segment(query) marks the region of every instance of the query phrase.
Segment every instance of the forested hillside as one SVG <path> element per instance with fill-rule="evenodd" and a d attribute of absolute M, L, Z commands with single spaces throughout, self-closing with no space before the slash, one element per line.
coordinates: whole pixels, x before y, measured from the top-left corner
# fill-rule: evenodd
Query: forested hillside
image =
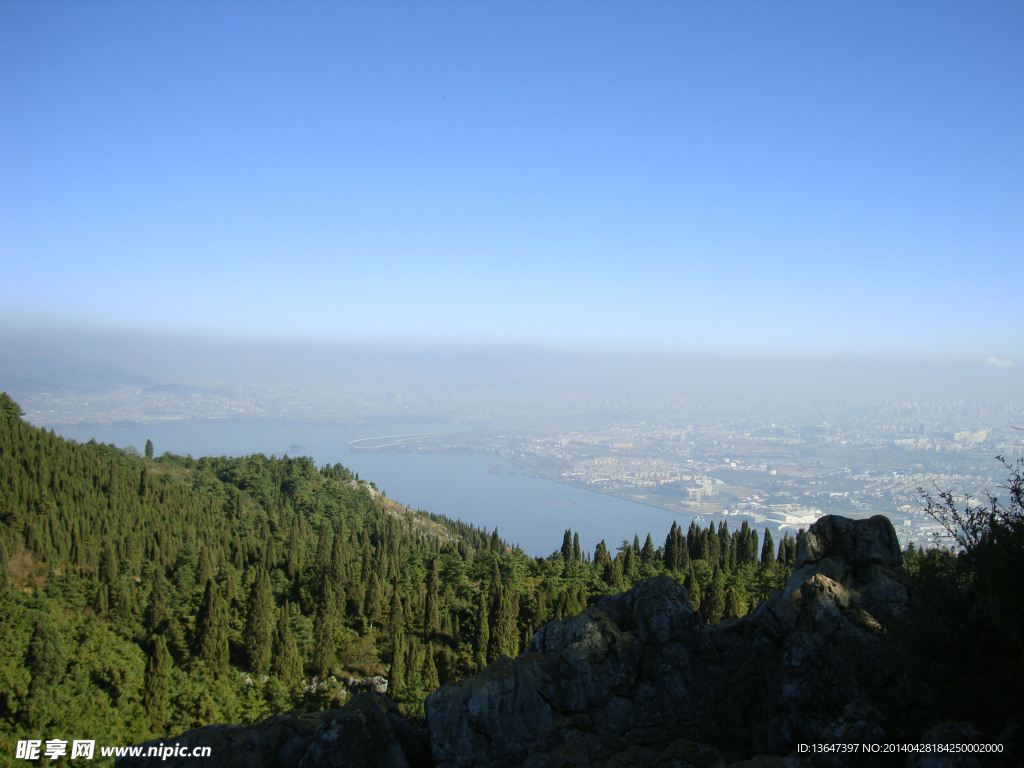
<path fill-rule="evenodd" d="M 0 393 L 0 676 L 0 752 L 12 753 L 18 739 L 87 738 L 106 744 L 129 744 L 213 722 L 248 723 L 277 712 L 334 706 L 348 697 L 343 677 L 387 676 L 390 696 L 413 719 L 422 713 L 423 698 L 441 683 L 464 678 L 503 654 L 515 656 L 542 623 L 578 613 L 596 599 L 662 573 L 685 585 L 706 622 L 743 614 L 784 583 L 795 559 L 795 541 L 788 536 L 777 544 L 745 525 L 731 533 L 726 526 L 671 528 L 661 547 L 641 538 L 584 554 L 571 530 L 550 557 L 535 559 L 470 525 L 408 511 L 338 465 L 317 468 L 308 457 L 202 458 L 138 455 L 95 442 L 75 444 L 24 422 L 19 406 Z"/>

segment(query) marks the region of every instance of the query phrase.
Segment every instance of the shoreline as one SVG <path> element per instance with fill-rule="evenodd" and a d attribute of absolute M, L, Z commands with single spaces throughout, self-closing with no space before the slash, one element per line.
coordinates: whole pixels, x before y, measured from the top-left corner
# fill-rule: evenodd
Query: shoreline
<path fill-rule="evenodd" d="M 703 519 L 703 516 L 681 511 L 671 507 L 633 497 L 595 488 L 585 484 L 557 478 L 533 472 L 528 471 L 523 473 L 532 478 L 545 480 L 555 483 L 618 499 L 632 502 L 677 515 L 694 519 Z"/>

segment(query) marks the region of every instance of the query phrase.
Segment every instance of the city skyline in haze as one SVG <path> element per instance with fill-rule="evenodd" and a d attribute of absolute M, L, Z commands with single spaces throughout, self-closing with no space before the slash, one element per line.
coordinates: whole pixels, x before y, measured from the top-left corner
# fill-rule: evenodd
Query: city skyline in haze
<path fill-rule="evenodd" d="M 1024 244 L 1024 73 L 1020 52 L 1024 10 L 1020 3 L 824 6 L 796 3 L 712 7 L 694 3 L 287 4 L 0 4 L 0 259 L 4 267 L 0 317 L 9 335 L 85 331 L 286 342 L 537 347 L 740 355 L 842 356 L 987 361 L 991 370 L 1024 360 L 1024 344 L 1010 327 L 1021 307 L 1011 276 Z"/>

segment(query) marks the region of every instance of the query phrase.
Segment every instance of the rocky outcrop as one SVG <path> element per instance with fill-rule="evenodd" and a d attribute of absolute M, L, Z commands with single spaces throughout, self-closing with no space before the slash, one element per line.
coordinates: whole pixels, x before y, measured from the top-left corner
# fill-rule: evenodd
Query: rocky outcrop
<path fill-rule="evenodd" d="M 350 677 L 343 677 L 341 681 L 349 691 L 353 692 L 364 691 L 370 691 L 381 694 L 387 694 L 388 682 L 387 678 L 381 675 L 372 675 L 360 678 Z"/>
<path fill-rule="evenodd" d="M 759 754 L 788 755 L 801 743 L 888 739 L 903 710 L 913 706 L 913 688 L 902 679 L 897 659 L 885 644 L 885 625 L 907 607 L 899 544 L 890 522 L 881 516 L 862 522 L 826 516 L 802 538 L 797 569 L 786 590 L 747 617 L 707 628 L 690 606 L 686 590 L 664 576 L 604 600 L 575 617 L 542 627 L 525 654 L 496 662 L 472 679 L 439 689 L 425 703 L 433 758 L 443 768 L 479 766 L 526 766 L 700 764 L 746 759 Z"/>
<path fill-rule="evenodd" d="M 370 692 L 357 694 L 342 709 L 317 712 L 301 716 L 283 715 L 270 718 L 251 726 L 209 726 L 192 730 L 174 739 L 148 742 L 142 745 L 144 757 L 117 759 L 117 768 L 141 768 L 158 764 L 165 766 L 216 766 L 220 768 L 417 768 L 426 768 L 432 764 L 425 732 L 412 727 L 385 696 Z M 173 747 L 183 747 L 169 758 L 144 756 L 149 747 Z M 194 747 L 210 747 L 209 758 L 179 757 L 175 754 L 190 755 Z"/>
<path fill-rule="evenodd" d="M 853 602 L 875 617 L 887 620 L 900 617 L 907 609 L 907 590 L 902 578 L 902 555 L 897 536 L 889 520 L 883 516 L 875 516 L 866 520 L 854 520 L 837 516 L 827 516 L 818 520 L 802 537 L 794 573 L 789 581 L 784 597 L 792 598 L 794 591 L 818 574 L 841 586 Z"/>
<path fill-rule="evenodd" d="M 202 764 L 251 768 L 333 768 L 343 766 L 470 768 L 593 766 L 607 768 L 651 767 L 861 765 L 864 755 L 802 754 L 799 744 L 939 743 L 944 739 L 976 738 L 969 726 L 918 722 L 914 714 L 924 710 L 921 688 L 904 675 L 902 661 L 888 632 L 908 607 L 900 548 L 891 523 L 883 516 L 861 521 L 825 516 L 800 538 L 796 569 L 785 590 L 745 617 L 708 627 L 691 607 L 686 590 L 666 577 L 655 578 L 623 594 L 607 597 L 577 616 L 541 627 L 525 654 L 496 661 L 473 678 L 440 688 L 426 700 L 427 731 L 412 729 L 383 695 L 360 692 L 343 709 L 300 717 L 280 716 L 247 728 L 214 727 L 188 732 L 176 742 L 213 746 L 214 759 Z M 960 763 L 913 755 L 899 765 L 956 765 Z M 164 765 L 197 765 L 197 760 L 171 760 Z M 118 766 L 143 765 L 124 760 Z"/>
<path fill-rule="evenodd" d="M 686 591 L 667 578 L 657 578 L 634 590 L 608 598 L 578 616 L 544 626 L 536 634 L 528 651 L 515 659 L 501 659 L 470 680 L 441 688 L 426 701 L 433 756 L 440 766 L 486 766 L 590 764 L 633 746 L 664 742 L 683 735 L 701 740 L 704 725 L 701 711 L 714 694 L 718 656 L 698 615 L 690 609 Z"/>

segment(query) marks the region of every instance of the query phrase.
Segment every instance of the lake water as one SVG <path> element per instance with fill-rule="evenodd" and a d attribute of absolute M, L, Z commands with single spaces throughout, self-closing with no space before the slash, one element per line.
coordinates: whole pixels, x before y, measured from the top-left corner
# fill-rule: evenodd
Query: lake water
<path fill-rule="evenodd" d="M 602 538 L 613 553 L 624 539 L 631 541 L 636 533 L 642 542 L 649 532 L 656 546 L 663 543 L 673 520 L 687 528 L 691 519 L 670 511 L 529 475 L 497 457 L 467 453 L 415 453 L 354 451 L 347 445 L 350 440 L 382 434 L 446 431 L 442 424 L 408 424 L 369 428 L 318 422 L 260 419 L 211 419 L 170 421 L 143 425 L 43 425 L 82 443 L 90 439 L 141 450 L 147 439 L 152 439 L 157 456 L 166 451 L 182 455 L 241 455 L 256 453 L 312 457 L 318 466 L 339 462 L 394 499 L 412 507 L 457 518 L 491 531 L 497 528 L 500 536 L 533 556 L 547 555 L 560 548 L 566 527 L 578 532 L 582 548 L 590 552 Z"/>

